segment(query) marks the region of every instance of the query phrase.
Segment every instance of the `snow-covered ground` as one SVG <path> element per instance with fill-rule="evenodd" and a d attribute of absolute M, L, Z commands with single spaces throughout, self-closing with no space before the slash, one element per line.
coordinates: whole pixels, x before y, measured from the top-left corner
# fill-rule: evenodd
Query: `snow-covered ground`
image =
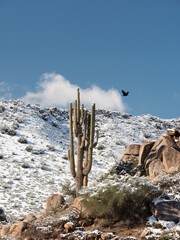
<path fill-rule="evenodd" d="M 32 213 L 37 214 L 44 210 L 45 206 L 46 198 L 53 193 L 61 193 L 61 184 L 69 180 L 74 181 L 70 174 L 67 153 L 69 146 L 69 136 L 68 111 L 50 108 L 43 108 L 38 105 L 27 105 L 20 101 L 4 101 L 0 103 L 0 200 L 0 205 L 4 210 L 7 217 L 12 221 L 18 219 L 22 216 Z M 134 116 L 118 112 L 107 112 L 98 110 L 96 116 L 96 127 L 99 131 L 99 143 L 93 153 L 93 165 L 91 173 L 89 175 L 89 184 L 99 178 L 113 166 L 120 161 L 125 147 L 130 144 L 157 139 L 161 134 L 164 134 L 167 128 L 175 127 L 180 129 L 180 118 L 167 120 L 149 115 Z M 19 140 L 27 140 L 27 143 L 20 143 Z"/>

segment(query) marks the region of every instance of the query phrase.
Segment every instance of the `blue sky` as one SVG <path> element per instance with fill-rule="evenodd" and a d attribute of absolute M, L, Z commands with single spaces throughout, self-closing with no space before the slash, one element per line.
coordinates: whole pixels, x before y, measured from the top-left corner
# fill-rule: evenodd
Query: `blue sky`
<path fill-rule="evenodd" d="M 0 99 L 22 99 L 29 102 L 38 102 L 43 105 L 57 105 L 67 108 L 68 102 L 75 98 L 77 85 L 81 89 L 83 102 L 88 105 L 89 102 L 96 102 L 98 108 L 113 109 L 127 112 L 135 115 L 150 114 L 164 118 L 180 117 L 180 10 L 180 0 L 76 0 L 0 0 Z M 120 97 L 121 89 L 130 91 L 129 97 Z"/>

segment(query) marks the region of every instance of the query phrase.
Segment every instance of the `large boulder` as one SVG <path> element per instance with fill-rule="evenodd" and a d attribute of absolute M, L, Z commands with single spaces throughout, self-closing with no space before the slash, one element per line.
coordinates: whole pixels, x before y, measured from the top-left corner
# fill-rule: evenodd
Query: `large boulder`
<path fill-rule="evenodd" d="M 133 158 L 138 156 L 139 154 L 140 146 L 142 145 L 138 144 L 132 144 L 128 146 L 127 146 L 124 151 L 124 153 L 121 159 L 121 160 L 125 161 L 129 160 L 133 160 Z"/>
<path fill-rule="evenodd" d="M 149 175 L 149 164 L 155 160 L 156 159 L 160 159 L 162 162 L 162 153 L 166 146 L 167 147 L 172 147 L 176 149 L 179 149 L 173 138 L 170 136 L 164 136 L 162 135 L 154 144 L 149 154 L 146 158 L 144 162 L 147 175 Z"/>
<path fill-rule="evenodd" d="M 17 224 L 12 225 L 9 230 L 6 234 L 8 237 L 12 238 L 16 238 L 21 237 L 25 229 L 27 229 L 27 223 L 22 221 Z"/>
<path fill-rule="evenodd" d="M 159 150 L 163 145 L 163 147 L 167 146 L 171 147 L 178 148 L 178 147 L 174 140 L 171 136 L 161 135 L 159 139 L 157 140 L 152 148 L 152 152 L 153 150 L 155 151 Z"/>
<path fill-rule="evenodd" d="M 161 160 L 157 159 L 156 159 L 150 163 L 149 166 L 149 176 L 151 177 L 155 177 L 161 175 L 161 176 L 166 174 L 165 172 L 165 168 L 163 162 Z"/>
<path fill-rule="evenodd" d="M 140 147 L 139 154 L 139 164 L 142 164 L 143 165 L 146 158 L 150 152 L 155 142 L 156 141 L 151 141 L 149 142 L 143 142 Z"/>
<path fill-rule="evenodd" d="M 4 225 L 3 225 L 0 233 L 0 237 L 3 237 L 8 235 L 10 228 L 10 226 Z"/>
<path fill-rule="evenodd" d="M 176 143 L 179 148 L 180 148 L 180 141 L 179 139 Z"/>
<path fill-rule="evenodd" d="M 46 214 L 50 213 L 54 213 L 58 211 L 61 208 L 65 201 L 63 197 L 64 196 L 62 196 L 58 194 L 54 194 L 50 196 L 49 196 L 46 201 L 46 205 L 45 212 Z"/>
<path fill-rule="evenodd" d="M 180 202 L 176 201 L 167 200 L 165 201 L 160 201 L 154 204 L 153 204 L 152 208 L 152 212 L 155 217 L 159 220 L 170 221 L 175 221 L 173 222 L 178 223 L 180 219 Z"/>
<path fill-rule="evenodd" d="M 124 151 L 124 155 L 131 155 L 138 156 L 139 154 L 140 146 L 142 145 L 138 144 L 132 144 L 128 146 L 127 146 Z"/>
<path fill-rule="evenodd" d="M 163 163 L 165 167 L 166 171 L 171 171 L 169 172 L 178 171 L 180 170 L 180 151 L 177 150 L 172 147 L 167 147 L 163 152 Z"/>

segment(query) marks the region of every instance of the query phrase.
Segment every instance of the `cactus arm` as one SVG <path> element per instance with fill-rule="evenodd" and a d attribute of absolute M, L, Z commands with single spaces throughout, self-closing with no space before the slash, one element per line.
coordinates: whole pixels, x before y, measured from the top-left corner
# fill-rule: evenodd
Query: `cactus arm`
<path fill-rule="evenodd" d="M 83 169 L 83 173 L 86 177 L 88 175 L 91 170 L 92 164 L 92 155 L 93 147 L 94 135 L 95 119 L 95 104 L 93 104 L 91 110 L 90 128 L 89 143 L 87 157 L 87 164 L 85 168 Z"/>
<path fill-rule="evenodd" d="M 92 164 L 92 148 L 89 146 L 91 145 L 89 145 L 87 153 L 86 166 L 83 170 L 83 175 L 86 176 L 88 175 L 91 170 Z"/>
<path fill-rule="evenodd" d="M 70 132 L 69 130 L 70 145 L 70 149 L 68 151 L 68 158 L 70 165 L 70 171 L 73 177 L 75 178 L 76 176 L 75 168 L 74 153 L 74 148 L 73 133 L 73 128 L 72 113 L 72 103 L 70 103 L 69 112 L 69 124 Z"/>
<path fill-rule="evenodd" d="M 95 104 L 93 104 L 91 108 L 91 113 L 90 128 L 90 147 L 93 148 L 94 133 L 95 119 Z"/>
<path fill-rule="evenodd" d="M 87 125 L 87 112 L 85 109 L 84 114 L 84 126 L 82 140 L 80 148 L 84 148 L 85 146 L 86 137 Z"/>
<path fill-rule="evenodd" d="M 79 88 L 77 88 L 77 123 L 80 123 L 80 95 Z"/>
<path fill-rule="evenodd" d="M 99 131 L 97 129 L 96 134 L 96 141 L 93 145 L 93 147 L 94 149 L 97 145 L 99 137 Z"/>
<path fill-rule="evenodd" d="M 83 103 L 81 106 L 81 115 L 80 122 L 80 126 L 82 126 L 85 119 L 84 112 L 85 112 Z"/>
<path fill-rule="evenodd" d="M 78 133 L 77 124 L 77 100 L 75 100 L 74 103 L 74 117 L 73 126 L 74 130 L 74 134 L 77 138 L 77 131 Z"/>
<path fill-rule="evenodd" d="M 86 151 L 85 154 L 84 169 L 88 168 L 87 167 L 88 163 L 88 151 Z M 83 176 L 83 186 L 86 187 L 88 183 L 88 175 L 89 174 Z"/>

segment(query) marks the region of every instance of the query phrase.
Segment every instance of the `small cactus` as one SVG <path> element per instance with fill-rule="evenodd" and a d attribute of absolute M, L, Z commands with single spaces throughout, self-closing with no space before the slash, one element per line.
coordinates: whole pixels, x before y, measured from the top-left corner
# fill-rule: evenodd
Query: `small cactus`
<path fill-rule="evenodd" d="M 79 87 L 77 90 L 77 100 L 75 100 L 74 104 L 74 108 L 72 108 L 72 103 L 70 103 L 69 112 L 69 127 L 70 148 L 68 151 L 68 159 L 70 163 L 70 171 L 76 182 L 76 196 L 78 196 L 79 190 L 80 190 L 82 186 L 87 186 L 88 180 L 88 175 L 91 170 L 92 164 L 92 158 L 93 148 L 96 147 L 98 140 L 98 130 L 96 133 L 96 142 L 94 142 L 95 124 L 95 104 L 92 104 L 91 110 L 91 114 L 90 114 L 84 109 L 84 105 L 82 104 L 80 109 L 80 96 Z M 77 139 L 77 159 L 76 170 L 75 170 L 74 147 L 74 135 Z M 84 159 L 84 164 L 83 162 Z"/>

